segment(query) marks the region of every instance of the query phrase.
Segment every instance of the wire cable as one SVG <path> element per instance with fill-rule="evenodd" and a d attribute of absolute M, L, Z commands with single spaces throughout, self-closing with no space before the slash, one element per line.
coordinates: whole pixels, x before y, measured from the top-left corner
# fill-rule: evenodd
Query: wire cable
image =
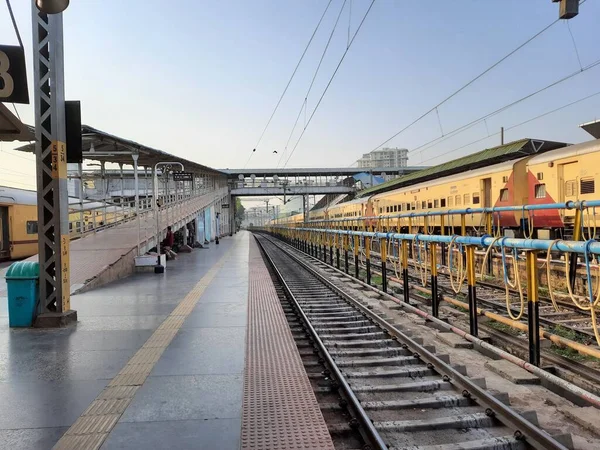
<path fill-rule="evenodd" d="M 288 147 L 301 115 L 303 110 L 305 114 L 304 123 L 304 127 L 306 127 L 306 120 L 307 102 L 308 98 L 320 69 L 325 56 L 327 51 L 329 47 L 345 6 L 348 0 L 344 0 L 333 27 L 314 74 L 295 122 L 291 132 L 289 136 L 281 156 L 278 162 L 277 166 L 278 168 L 284 158 L 287 151 Z"/>
<path fill-rule="evenodd" d="M 505 132 L 513 129 L 561 110 L 586 100 L 598 95 L 600 95 L 600 91 L 596 92 L 569 103 L 561 106 L 552 110 L 548 111 L 529 119 L 506 128 L 505 127 Z M 441 156 L 444 156 L 459 150 L 497 135 L 501 132 L 497 132 L 492 134 L 468 143 L 443 153 L 439 153 L 432 157 L 421 162 L 423 163 L 428 162 Z"/>
<path fill-rule="evenodd" d="M 14 14 L 11 5 L 10 0 L 6 0 L 6 2 L 9 14 L 16 34 L 19 45 L 22 48 L 24 48 L 23 44 L 18 28 Z"/>
<path fill-rule="evenodd" d="M 322 101 L 338 71 L 364 23 L 376 0 L 372 0 L 349 44 L 342 56 L 339 62 L 314 109 L 311 114 L 301 134 L 293 148 L 283 167 L 286 167 L 299 144 Z"/>
<path fill-rule="evenodd" d="M 571 38 L 574 48 L 575 53 L 581 70 L 583 70 L 583 66 L 581 60 L 576 42 L 570 26 L 569 20 L 566 20 L 566 22 L 567 28 Z"/>
<path fill-rule="evenodd" d="M 294 70 L 276 105 L 259 138 L 257 143 L 253 148 L 256 149 L 262 140 L 278 108 L 290 85 L 314 38 L 333 0 L 329 0 L 329 1 L 323 13 L 320 18 L 318 23 L 309 40 Z"/>
<path fill-rule="evenodd" d="M 452 93 L 430 109 L 421 115 L 416 119 L 396 133 L 381 143 L 372 150 L 376 150 L 389 142 L 393 139 L 398 136 L 445 103 L 474 83 L 521 49 L 538 37 L 557 23 L 561 19 L 557 19 L 551 23 L 511 51 L 489 67 L 458 89 Z"/>

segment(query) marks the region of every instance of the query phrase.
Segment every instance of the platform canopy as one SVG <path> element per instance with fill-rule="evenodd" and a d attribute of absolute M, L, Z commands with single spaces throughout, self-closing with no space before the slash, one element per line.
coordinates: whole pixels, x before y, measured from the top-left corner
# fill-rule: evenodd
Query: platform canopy
<path fill-rule="evenodd" d="M 223 172 L 157 149 L 146 146 L 133 141 L 110 134 L 87 125 L 82 125 L 83 147 L 83 158 L 85 159 L 109 163 L 120 163 L 130 165 L 132 164 L 132 155 L 138 154 L 138 166 L 152 167 L 159 162 L 179 162 L 183 164 L 186 171 L 200 171 L 214 174 L 225 175 Z M 17 150 L 34 153 L 35 149 L 34 142 L 18 148 Z M 33 131 L 31 127 L 28 128 Z"/>
<path fill-rule="evenodd" d="M 2 103 L 0 103 L 0 141 L 6 142 L 19 141 L 30 141 L 34 140 L 34 136 L 29 127 L 24 124 Z"/>
<path fill-rule="evenodd" d="M 600 120 L 590 122 L 579 125 L 580 127 L 581 128 L 597 139 L 600 139 Z"/>

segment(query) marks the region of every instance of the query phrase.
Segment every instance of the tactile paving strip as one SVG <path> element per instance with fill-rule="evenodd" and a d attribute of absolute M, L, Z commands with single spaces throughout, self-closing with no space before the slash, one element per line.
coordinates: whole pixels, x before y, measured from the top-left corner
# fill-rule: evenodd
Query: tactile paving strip
<path fill-rule="evenodd" d="M 108 384 L 105 388 L 55 445 L 53 450 L 95 450 L 99 449 L 133 399 L 139 387 L 143 384 L 155 365 L 178 331 L 187 317 L 192 311 L 206 288 L 224 264 L 227 256 L 231 249 L 210 269 L 154 332 L 119 373 Z"/>
<path fill-rule="evenodd" d="M 334 449 L 333 443 L 304 367 L 267 268 L 263 261 L 256 243 L 250 240 L 249 313 L 246 349 L 246 360 L 242 423 L 242 449 L 255 450 L 292 449 Z"/>

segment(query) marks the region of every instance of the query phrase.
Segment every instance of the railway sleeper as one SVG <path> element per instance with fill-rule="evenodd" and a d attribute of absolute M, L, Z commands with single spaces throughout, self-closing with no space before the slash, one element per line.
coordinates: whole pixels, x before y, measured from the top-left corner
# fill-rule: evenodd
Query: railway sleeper
<path fill-rule="evenodd" d="M 472 450 L 526 450 L 528 447 L 526 443 L 513 437 L 514 436 L 505 436 L 493 437 L 464 442 L 433 445 L 403 447 L 389 447 L 389 450 Z"/>
<path fill-rule="evenodd" d="M 396 356 L 406 356 L 411 355 L 409 351 L 400 347 L 384 347 L 382 348 L 368 348 L 352 350 L 329 350 L 329 354 L 333 357 L 342 357 L 365 356 L 387 356 L 391 357 Z"/>
<path fill-rule="evenodd" d="M 358 332 L 354 331 L 351 333 L 346 333 L 326 334 L 320 335 L 321 340 L 326 341 L 351 340 L 359 338 L 361 339 L 369 337 L 380 339 L 388 337 L 388 335 L 382 331 L 374 331 Z"/>

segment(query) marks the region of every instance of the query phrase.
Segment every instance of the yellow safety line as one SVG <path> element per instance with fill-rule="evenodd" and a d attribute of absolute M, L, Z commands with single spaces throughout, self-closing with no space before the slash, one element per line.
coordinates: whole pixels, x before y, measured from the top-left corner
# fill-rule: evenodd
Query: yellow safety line
<path fill-rule="evenodd" d="M 232 246 L 221 258 L 188 293 L 172 312 L 161 324 L 123 368 L 107 385 L 86 410 L 65 433 L 53 448 L 55 450 L 66 450 L 77 449 L 96 450 L 100 448 L 134 397 L 137 391 L 143 384 L 157 362 L 196 305 L 204 291 L 224 264 L 227 256 L 236 246 Z"/>

